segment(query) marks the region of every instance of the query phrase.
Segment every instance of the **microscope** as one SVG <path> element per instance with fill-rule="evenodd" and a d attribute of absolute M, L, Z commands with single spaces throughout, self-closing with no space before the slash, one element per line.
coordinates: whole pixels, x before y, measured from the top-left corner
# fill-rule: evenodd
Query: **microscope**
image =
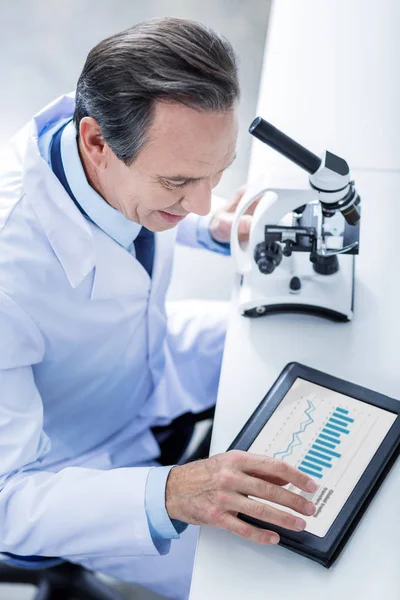
<path fill-rule="evenodd" d="M 359 251 L 360 221 L 360 198 L 351 179 L 348 165 L 345 160 L 328 151 L 320 158 L 260 117 L 256 117 L 250 126 L 250 133 L 309 173 L 308 186 L 280 187 L 256 184 L 247 189 L 236 210 L 231 235 L 231 252 L 240 276 L 239 307 L 242 314 L 249 317 L 258 317 L 272 313 L 289 312 L 305 313 L 325 317 L 335 321 L 350 321 L 353 315 L 354 295 L 355 257 Z M 238 235 L 240 217 L 258 200 L 252 219 L 248 245 L 244 248 L 240 245 Z"/>

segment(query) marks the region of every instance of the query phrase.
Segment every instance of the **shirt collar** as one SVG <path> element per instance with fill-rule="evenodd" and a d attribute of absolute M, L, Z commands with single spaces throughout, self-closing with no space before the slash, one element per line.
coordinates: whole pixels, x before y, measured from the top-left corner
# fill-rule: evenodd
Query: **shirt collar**
<path fill-rule="evenodd" d="M 76 130 L 72 119 L 65 128 L 62 134 L 61 141 L 61 154 L 63 166 L 67 180 L 73 194 L 81 207 L 91 220 L 101 229 L 123 247 L 128 248 L 137 237 L 141 229 L 141 225 L 128 219 L 121 213 L 108 204 L 90 185 L 87 180 L 79 155 Z"/>

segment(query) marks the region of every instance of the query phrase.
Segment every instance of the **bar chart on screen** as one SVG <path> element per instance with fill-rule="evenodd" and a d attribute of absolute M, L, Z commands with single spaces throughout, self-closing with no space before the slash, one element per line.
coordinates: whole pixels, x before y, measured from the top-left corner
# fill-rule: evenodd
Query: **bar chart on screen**
<path fill-rule="evenodd" d="M 316 513 L 307 519 L 307 531 L 321 537 L 325 535 L 365 470 L 395 419 L 395 415 L 376 407 L 302 379 L 298 378 L 285 396 L 251 446 L 249 451 L 285 461 L 311 477 L 317 482 L 319 487 L 314 494 L 305 494 L 290 484 L 286 488 L 306 496 L 316 504 Z M 294 511 L 279 506 L 280 510 Z"/>
<path fill-rule="evenodd" d="M 338 451 L 338 447 L 340 450 L 341 436 L 350 434 L 349 424 L 354 423 L 354 419 L 348 416 L 349 411 L 337 406 L 332 415 L 327 421 L 320 434 L 316 437 L 315 442 L 311 447 L 298 467 L 298 469 L 314 477 L 321 479 L 325 470 L 330 469 L 334 466 L 336 460 L 340 459 L 342 455 Z"/>

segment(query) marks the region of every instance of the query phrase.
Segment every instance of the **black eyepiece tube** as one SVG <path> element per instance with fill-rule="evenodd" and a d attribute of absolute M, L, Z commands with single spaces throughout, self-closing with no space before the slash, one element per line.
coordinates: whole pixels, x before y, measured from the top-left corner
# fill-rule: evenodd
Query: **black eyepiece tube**
<path fill-rule="evenodd" d="M 256 117 L 249 127 L 249 133 L 253 135 L 261 141 L 265 143 L 311 174 L 315 173 L 320 166 L 321 162 L 320 158 L 302 146 L 272 125 L 260 117 Z"/>

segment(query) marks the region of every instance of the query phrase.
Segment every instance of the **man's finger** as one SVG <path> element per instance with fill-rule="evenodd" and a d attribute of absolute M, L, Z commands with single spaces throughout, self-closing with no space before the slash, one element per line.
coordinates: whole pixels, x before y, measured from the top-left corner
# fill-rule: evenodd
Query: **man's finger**
<path fill-rule="evenodd" d="M 240 243 L 247 242 L 249 238 L 252 217 L 248 215 L 243 215 L 239 221 L 238 234 L 239 241 Z"/>
<path fill-rule="evenodd" d="M 277 544 L 280 539 L 278 534 L 274 532 L 256 527 L 242 521 L 235 516 L 227 512 L 221 525 L 223 528 L 245 539 L 261 544 Z"/>
<path fill-rule="evenodd" d="M 268 478 L 266 480 L 273 484 L 280 486 L 284 486 L 288 485 L 289 482 L 285 480 L 278 477 L 270 476 L 268 476 Z"/>
<path fill-rule="evenodd" d="M 263 194 L 262 194 L 256 198 L 250 206 L 245 212 L 244 214 L 247 215 L 253 215 L 256 208 L 263 196 Z"/>
<path fill-rule="evenodd" d="M 224 208 L 225 211 L 230 213 L 234 213 L 246 190 L 246 186 L 241 186 L 236 192 L 233 197 L 232 201 L 227 204 Z"/>
<path fill-rule="evenodd" d="M 269 501 L 289 508 L 303 515 L 310 516 L 315 513 L 315 505 L 302 496 L 273 483 L 256 477 L 245 476 L 240 479 L 240 484 L 236 490 L 245 496 L 251 496 Z"/>
<path fill-rule="evenodd" d="M 295 531 L 303 531 L 307 524 L 305 520 L 301 518 L 264 503 L 248 498 L 242 497 L 239 502 L 239 512 L 264 522 Z"/>
<path fill-rule="evenodd" d="M 225 208 L 226 212 L 232 213 L 236 211 L 238 205 L 247 190 L 247 186 L 246 185 L 239 188 L 234 195 L 232 200 Z M 263 196 L 263 194 L 254 199 L 253 203 L 247 209 L 244 214 L 253 215 L 255 209 L 259 202 Z"/>
<path fill-rule="evenodd" d="M 269 475 L 286 480 L 307 493 L 316 491 L 318 486 L 314 480 L 288 463 L 281 460 L 251 453 L 247 453 L 247 457 L 243 459 L 243 468 L 246 473 L 261 477 L 267 479 Z"/>

